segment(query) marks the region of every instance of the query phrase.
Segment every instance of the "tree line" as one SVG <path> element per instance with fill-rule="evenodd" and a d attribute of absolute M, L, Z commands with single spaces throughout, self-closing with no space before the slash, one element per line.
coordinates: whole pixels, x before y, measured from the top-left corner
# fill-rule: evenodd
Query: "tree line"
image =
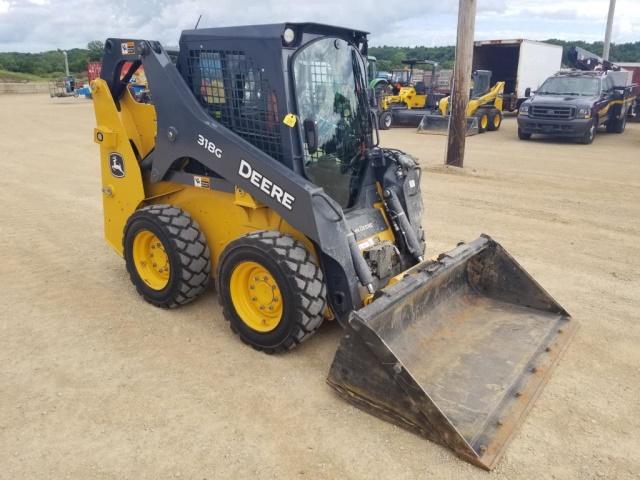
<path fill-rule="evenodd" d="M 376 57 L 379 71 L 388 71 L 398 68 L 403 68 L 402 60 L 409 59 L 426 59 L 439 62 L 443 68 L 448 69 L 453 67 L 455 51 L 454 46 L 436 47 L 427 47 L 423 46 L 407 47 L 381 46 L 383 47 L 369 47 L 369 55 Z M 610 60 L 614 62 L 640 62 L 640 46 L 640 42 L 611 44 Z M 563 64 L 567 64 L 566 56 L 570 47 L 577 46 L 601 56 L 603 48 L 603 42 L 567 41 L 555 39 L 550 39 L 545 42 L 564 47 L 563 58 Z"/>
<path fill-rule="evenodd" d="M 52 50 L 47 52 L 35 53 L 0 52 L 0 70 L 6 70 L 12 72 L 23 73 L 46 77 L 63 76 L 65 71 L 64 62 L 64 57 L 61 50 Z M 85 72 L 87 68 L 87 62 L 92 61 L 99 61 L 102 56 L 104 46 L 101 41 L 92 41 L 88 43 L 86 48 L 75 48 L 67 50 L 67 52 L 70 74 L 77 74 Z"/>
<path fill-rule="evenodd" d="M 431 47 L 420 46 L 407 47 L 382 46 L 369 48 L 369 54 L 376 57 L 378 62 L 378 69 L 382 71 L 389 71 L 395 68 L 402 68 L 402 59 L 427 59 L 439 62 L 443 68 L 452 68 L 453 64 L 455 51 L 453 46 Z M 43 77 L 61 76 L 64 72 L 64 59 L 61 50 L 54 50 L 38 53 L 0 52 L 0 69 L 14 72 L 31 74 Z M 100 61 L 104 44 L 100 41 L 93 41 L 88 43 L 87 48 L 74 48 L 67 51 L 70 72 L 77 75 L 86 71 L 87 61 Z M 640 42 L 612 44 L 610 55 L 611 60 L 615 62 L 640 62 Z M 597 54 L 601 54 L 603 46 L 602 42 L 567 41 L 551 39 L 546 42 L 564 46 L 565 64 L 568 47 L 578 46 Z"/>

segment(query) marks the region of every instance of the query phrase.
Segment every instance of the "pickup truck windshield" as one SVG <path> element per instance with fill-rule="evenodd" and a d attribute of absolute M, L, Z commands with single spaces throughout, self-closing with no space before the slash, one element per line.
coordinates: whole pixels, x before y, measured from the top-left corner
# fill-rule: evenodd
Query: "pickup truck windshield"
<path fill-rule="evenodd" d="M 538 91 L 537 94 L 558 95 L 574 95 L 595 96 L 600 94 L 600 81 L 598 78 L 576 77 L 551 77 L 545 81 Z"/>

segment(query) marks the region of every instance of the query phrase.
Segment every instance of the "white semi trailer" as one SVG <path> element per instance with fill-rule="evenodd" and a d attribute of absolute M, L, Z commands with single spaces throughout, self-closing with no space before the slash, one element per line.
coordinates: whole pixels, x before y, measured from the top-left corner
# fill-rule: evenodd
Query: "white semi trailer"
<path fill-rule="evenodd" d="M 513 39 L 511 40 L 496 40 L 476 41 L 474 45 L 473 64 L 473 70 L 490 70 L 492 74 L 492 84 L 498 81 L 505 81 L 504 97 L 504 111 L 515 111 L 530 93 L 538 88 L 545 79 L 554 74 L 561 68 L 563 47 L 542 42 L 522 39 Z"/>

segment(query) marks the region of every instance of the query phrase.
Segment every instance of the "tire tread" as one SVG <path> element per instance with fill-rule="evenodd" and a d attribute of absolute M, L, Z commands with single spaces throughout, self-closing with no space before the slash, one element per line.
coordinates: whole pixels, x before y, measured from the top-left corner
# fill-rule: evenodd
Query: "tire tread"
<path fill-rule="evenodd" d="M 175 308 L 193 301 L 196 297 L 206 289 L 209 283 L 211 267 L 210 253 L 206 239 L 197 222 L 186 212 L 176 207 L 169 205 L 158 204 L 144 207 L 135 212 L 130 218 L 124 231 L 126 235 L 129 225 L 138 218 L 145 216 L 150 216 L 161 223 L 167 235 L 172 243 L 171 247 L 176 249 L 180 260 L 182 276 L 179 287 L 171 298 L 160 302 L 147 296 L 136 280 L 135 266 L 127 261 L 127 269 L 137 291 L 145 300 L 154 305 L 163 308 Z M 123 246 L 126 239 L 123 235 Z"/>
<path fill-rule="evenodd" d="M 277 353 L 293 349 L 314 334 L 322 323 L 324 309 L 326 305 L 326 287 L 322 271 L 308 250 L 302 243 L 290 236 L 276 231 L 258 231 L 244 235 L 230 244 L 222 255 L 219 265 L 223 264 L 225 255 L 230 249 L 242 246 L 258 248 L 272 257 L 283 271 L 294 291 L 293 295 L 299 300 L 296 305 L 295 324 L 287 336 L 279 345 L 272 347 L 266 347 L 253 344 L 246 338 L 233 326 L 231 305 L 224 301 L 223 295 L 219 295 L 219 300 L 226 320 L 230 322 L 232 331 L 244 342 L 256 349 L 268 353 Z M 218 274 L 218 283 L 222 280 Z M 217 291 L 222 292 L 220 285 Z"/>

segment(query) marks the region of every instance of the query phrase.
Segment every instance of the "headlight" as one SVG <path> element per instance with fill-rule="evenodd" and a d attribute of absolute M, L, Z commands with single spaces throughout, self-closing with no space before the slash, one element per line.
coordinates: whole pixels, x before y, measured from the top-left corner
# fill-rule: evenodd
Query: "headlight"
<path fill-rule="evenodd" d="M 283 39 L 286 44 L 291 44 L 295 39 L 295 34 L 294 30 L 288 27 L 284 30 L 283 35 Z"/>
<path fill-rule="evenodd" d="M 579 108 L 577 112 L 577 117 L 580 118 L 590 118 L 591 116 L 590 109 L 586 107 L 581 107 L 583 108 Z"/>
<path fill-rule="evenodd" d="M 527 104 L 522 104 L 520 108 L 519 113 L 524 115 L 528 115 L 529 109 L 529 105 Z"/>

